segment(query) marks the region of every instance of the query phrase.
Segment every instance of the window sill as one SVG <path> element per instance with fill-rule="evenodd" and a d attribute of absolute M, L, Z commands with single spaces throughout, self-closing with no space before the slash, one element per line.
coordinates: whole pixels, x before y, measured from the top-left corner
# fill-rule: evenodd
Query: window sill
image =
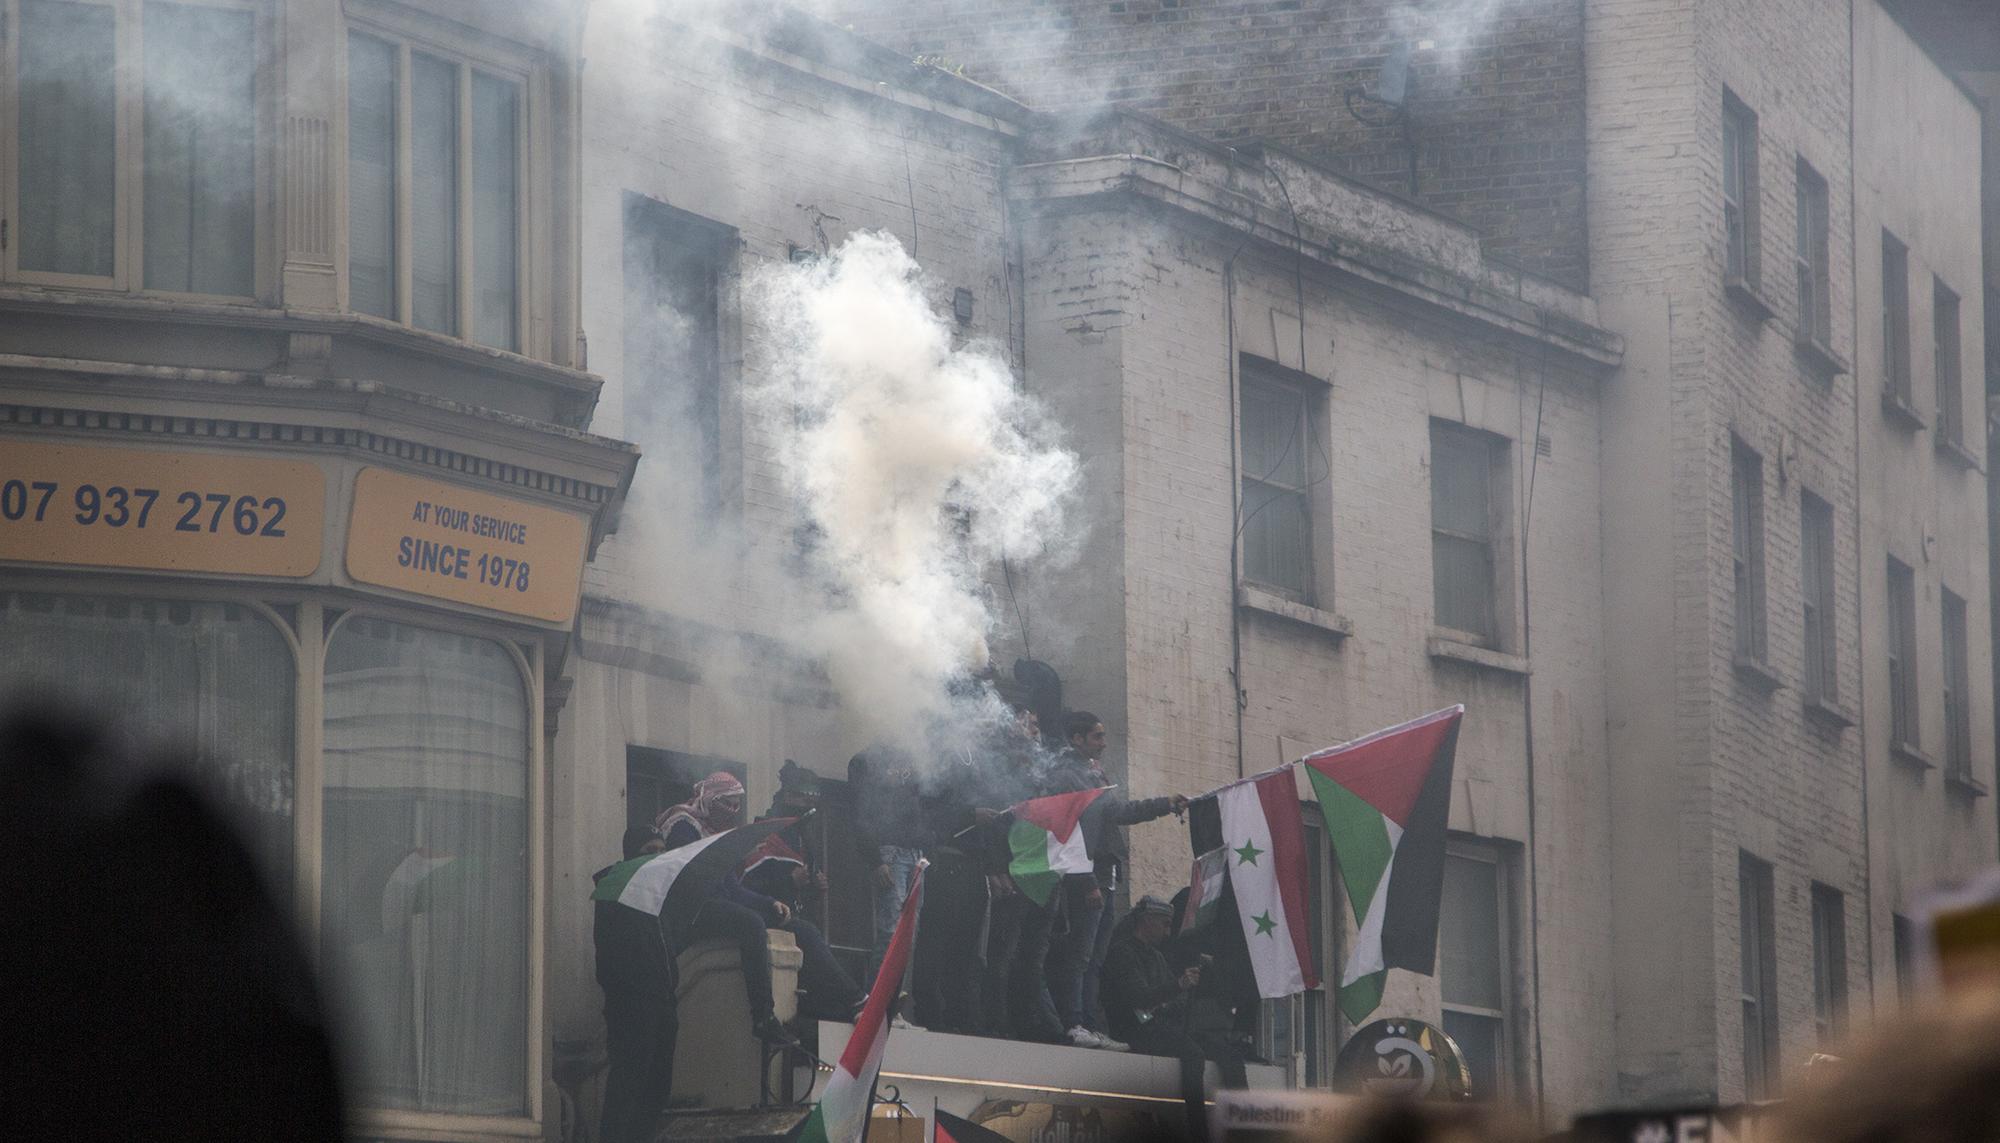
<path fill-rule="evenodd" d="M 1967 772 L 1953 768 L 1948 770 L 1945 776 L 1945 783 L 1948 789 L 1965 797 L 1975 799 L 1988 796 L 1990 792 L 1986 784 L 1973 777 Z"/>
<path fill-rule="evenodd" d="M 1834 702 L 1829 702 L 1817 697 L 1806 697 L 1803 702 L 1803 708 L 1806 714 L 1835 731 L 1842 731 L 1854 725 L 1855 720 L 1852 714 Z"/>
<path fill-rule="evenodd" d="M 1970 451 L 1962 441 L 1955 440 L 1939 435 L 1934 442 L 1935 453 L 1966 470 L 1984 472 L 1983 464 L 1980 458 Z"/>
<path fill-rule="evenodd" d="M 1890 752 L 1893 759 L 1920 770 L 1934 769 L 1936 764 L 1918 745 L 1904 742 L 1892 742 Z"/>
<path fill-rule="evenodd" d="M 1274 592 L 1246 584 L 1237 587 L 1237 608 L 1272 616 L 1314 629 L 1331 637 L 1338 643 L 1352 634 L 1351 622 L 1343 616 L 1286 598 Z"/>
<path fill-rule="evenodd" d="M 1885 388 L 1881 397 L 1881 407 L 1887 419 L 1910 431 L 1921 431 L 1927 427 L 1927 423 L 1913 406 L 1902 396 L 1891 389 Z"/>
<path fill-rule="evenodd" d="M 1736 674 L 1741 678 L 1750 683 L 1762 693 L 1768 695 L 1784 687 L 1784 680 L 1774 672 L 1768 664 L 1756 658 L 1739 654 L 1733 657 L 1732 666 Z"/>
<path fill-rule="evenodd" d="M 1795 349 L 1824 380 L 1849 372 L 1849 365 L 1834 349 L 1802 331 L 1795 340 Z"/>
<path fill-rule="evenodd" d="M 1751 283 L 1740 277 L 1725 278 L 1725 291 L 1728 297 L 1737 304 L 1750 316 L 1760 323 L 1771 319 L 1775 314 L 1775 309 Z"/>
<path fill-rule="evenodd" d="M 1475 645 L 1449 635 L 1433 635 L 1426 640 L 1426 653 L 1430 658 L 1460 662 L 1490 670 L 1525 677 L 1532 674 L 1530 661 L 1526 658 Z"/>

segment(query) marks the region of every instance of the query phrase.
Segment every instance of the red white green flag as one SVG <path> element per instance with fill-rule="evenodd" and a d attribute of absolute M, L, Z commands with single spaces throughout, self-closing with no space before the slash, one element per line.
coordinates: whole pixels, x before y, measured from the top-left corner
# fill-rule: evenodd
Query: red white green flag
<path fill-rule="evenodd" d="M 1228 873 L 1260 995 L 1266 999 L 1287 997 L 1319 983 L 1310 952 L 1309 915 L 1306 896 L 1309 874 L 1305 858 L 1300 802 L 1290 765 L 1216 791 Z"/>
<path fill-rule="evenodd" d="M 1380 1005 L 1387 968 L 1400 968 L 1428 976 L 1434 972 L 1455 746 L 1464 709 L 1461 704 L 1302 759 L 1314 788 L 1359 931 L 1340 983 L 1339 1006 L 1351 1023 L 1359 1024 Z"/>
<path fill-rule="evenodd" d="M 1110 787 L 1102 787 L 1027 800 L 1012 807 L 1008 838 L 1011 854 L 1009 872 L 1019 890 L 1039 906 L 1046 904 L 1065 873 L 1091 873 L 1093 865 L 1079 822 L 1084 812 Z"/>
<path fill-rule="evenodd" d="M 911 954 L 926 865 L 920 862 L 891 940 L 866 1001 L 823 1094 L 800 1130 L 800 1143 L 858 1143 L 865 1135 L 872 1096 L 890 1029 L 890 1009 L 898 995 Z"/>

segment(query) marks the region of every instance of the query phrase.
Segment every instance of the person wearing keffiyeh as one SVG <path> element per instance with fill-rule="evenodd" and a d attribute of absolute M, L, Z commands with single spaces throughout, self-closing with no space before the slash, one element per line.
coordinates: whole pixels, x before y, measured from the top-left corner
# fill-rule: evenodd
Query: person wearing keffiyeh
<path fill-rule="evenodd" d="M 754 1033 L 766 1042 L 790 1039 L 775 1016 L 766 928 L 782 928 L 792 933 L 803 955 L 799 982 L 807 993 L 806 1015 L 829 1019 L 847 1019 L 860 1004 L 859 989 L 838 965 L 822 933 L 807 920 L 794 916 L 788 904 L 744 886 L 740 872 L 722 883 L 713 896 L 703 904 L 686 930 L 679 953 L 701 940 L 723 940 L 738 947 Z M 742 824 L 745 788 L 735 776 L 720 770 L 696 783 L 689 801 L 671 807 L 657 817 L 654 828 L 669 851 Z"/>

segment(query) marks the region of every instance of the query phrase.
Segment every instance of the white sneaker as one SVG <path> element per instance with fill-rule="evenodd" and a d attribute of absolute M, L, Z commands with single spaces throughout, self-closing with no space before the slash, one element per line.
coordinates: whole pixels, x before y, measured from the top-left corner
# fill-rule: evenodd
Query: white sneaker
<path fill-rule="evenodd" d="M 1086 1048 L 1101 1048 L 1105 1046 L 1104 1039 L 1093 1031 L 1081 1025 L 1070 1027 L 1067 1032 L 1068 1039 L 1074 1046 Z"/>
<path fill-rule="evenodd" d="M 890 1024 L 892 1028 L 906 1030 L 918 1029 L 918 1026 L 914 1024 L 900 1014 L 895 1014 L 891 1016 Z"/>
<path fill-rule="evenodd" d="M 1116 1052 L 1129 1052 L 1132 1047 L 1128 1044 L 1114 1039 L 1107 1034 L 1095 1033 L 1101 1042 L 1097 1046 L 1104 1050 Z"/>

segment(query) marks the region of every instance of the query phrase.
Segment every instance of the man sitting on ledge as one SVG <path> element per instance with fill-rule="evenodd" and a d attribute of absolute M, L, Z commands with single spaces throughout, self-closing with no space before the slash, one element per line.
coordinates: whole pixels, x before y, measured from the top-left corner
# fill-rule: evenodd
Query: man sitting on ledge
<path fill-rule="evenodd" d="M 1221 1035 L 1202 1029 L 1189 1029 L 1189 995 L 1200 982 L 1202 968 L 1195 964 L 1174 972 L 1163 950 L 1172 926 L 1173 909 L 1169 904 L 1150 894 L 1142 898 L 1115 930 L 1103 970 L 1101 993 L 1111 1034 L 1144 1054 L 1177 1057 L 1181 1063 L 1182 1089 L 1195 1138 L 1202 1137 L 1205 1125 L 1203 1076 L 1205 1061 L 1217 1063 L 1224 1087 L 1242 1088 L 1248 1085 L 1244 1060 Z"/>
<path fill-rule="evenodd" d="M 861 1004 L 859 989 L 838 965 L 822 933 L 807 920 L 794 916 L 787 904 L 744 887 L 739 876 L 726 880 L 713 897 L 703 903 L 676 950 L 677 955 L 702 940 L 723 940 L 738 947 L 754 1035 L 768 1042 L 784 1042 L 792 1038 L 775 1017 L 766 927 L 782 928 L 792 933 L 803 956 L 800 977 L 811 1009 L 802 1014 L 821 1019 L 850 1020 Z M 692 798 L 661 813 L 654 826 L 669 851 L 739 825 L 743 816 L 744 786 L 731 774 L 719 771 L 695 784 Z"/>

